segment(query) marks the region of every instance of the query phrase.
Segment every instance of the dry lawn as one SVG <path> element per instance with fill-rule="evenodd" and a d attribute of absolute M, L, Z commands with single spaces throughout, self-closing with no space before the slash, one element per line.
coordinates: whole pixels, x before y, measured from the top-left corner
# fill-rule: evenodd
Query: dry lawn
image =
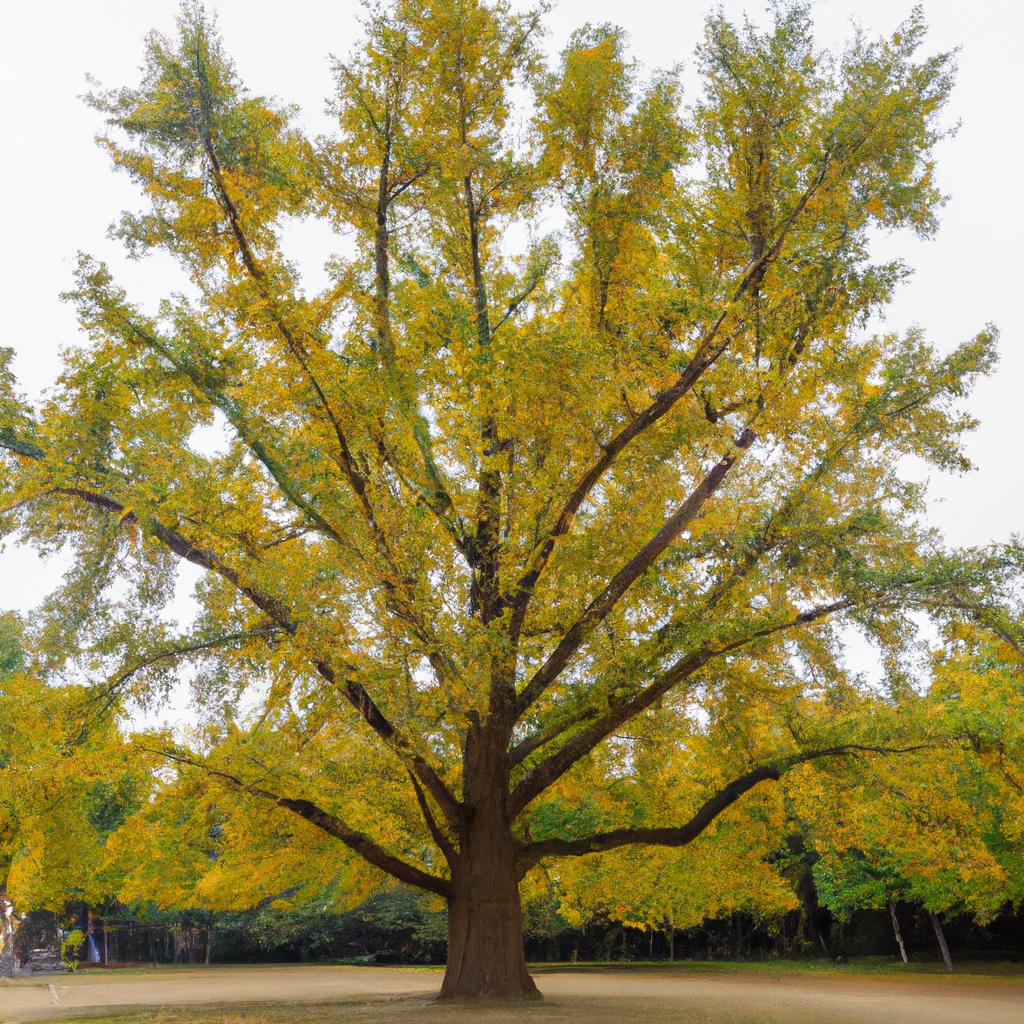
<path fill-rule="evenodd" d="M 303 966 L 253 966 L 101 971 L 0 982 L 0 1020 L 7 1022 L 89 1018 L 92 1024 L 332 1024 L 559 1024 L 576 1021 L 582 1024 L 820 1024 L 1024 1024 L 1024 979 L 1017 977 L 949 977 L 938 975 L 881 976 L 842 968 L 830 971 L 679 968 L 671 971 L 636 968 L 588 970 L 551 969 L 538 972 L 538 982 L 546 997 L 543 1003 L 522 1008 L 453 1007 L 432 1002 L 441 978 L 434 969 Z"/>

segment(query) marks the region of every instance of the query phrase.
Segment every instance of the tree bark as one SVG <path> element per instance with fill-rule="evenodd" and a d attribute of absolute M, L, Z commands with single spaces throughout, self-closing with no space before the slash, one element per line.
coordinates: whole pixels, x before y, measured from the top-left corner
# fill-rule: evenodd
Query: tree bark
<path fill-rule="evenodd" d="M 527 969 L 523 944 L 522 913 L 515 870 L 509 871 L 494 850 L 473 854 L 471 864 L 461 863 L 453 881 L 453 890 L 448 907 L 448 957 L 440 995 L 442 1000 L 459 1000 L 515 1002 L 540 999 L 540 994 Z"/>
<path fill-rule="evenodd" d="M 928 911 L 929 916 L 933 927 L 947 971 L 952 973 L 954 969 L 953 964 L 940 919 L 936 913 L 932 911 Z"/>
<path fill-rule="evenodd" d="M 448 907 L 448 949 L 447 964 L 440 995 L 441 1000 L 520 1002 L 542 998 L 526 967 L 523 940 L 523 921 L 519 890 L 519 865 L 507 807 L 507 736 L 503 731 L 472 728 L 467 746 L 464 782 L 468 813 L 460 832 L 459 854 L 453 866 Z"/>
<path fill-rule="evenodd" d="M 13 973 L 18 965 L 15 956 L 15 940 L 19 919 L 15 914 L 14 905 L 7 896 L 5 890 L 0 887 L 0 975 Z"/>
<path fill-rule="evenodd" d="M 898 945 L 903 964 L 909 963 L 908 957 L 898 920 L 896 912 L 896 902 L 891 896 L 888 902 L 890 915 L 895 937 Z"/>

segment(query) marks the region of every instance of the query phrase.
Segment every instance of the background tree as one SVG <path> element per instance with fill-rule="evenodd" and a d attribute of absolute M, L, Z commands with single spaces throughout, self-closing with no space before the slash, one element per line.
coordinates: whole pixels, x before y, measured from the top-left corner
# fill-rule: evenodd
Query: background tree
<path fill-rule="evenodd" d="M 79 685 L 49 686 L 26 673 L 21 624 L 13 615 L 0 616 L 0 900 L 13 907 L 12 926 L 28 911 L 46 910 L 63 920 L 68 904 L 98 905 L 113 895 L 121 883 L 121 875 L 107 869 L 106 845 L 109 838 L 142 803 L 151 784 L 142 764 L 128 754 L 116 722 L 108 716 L 95 717 L 94 695 Z M 13 952 L 13 928 L 0 944 L 0 955 Z"/>
<path fill-rule="evenodd" d="M 954 969 L 939 915 L 969 914 L 984 923 L 1005 908 L 1019 906 L 1024 895 L 1020 819 L 1023 711 L 1020 655 L 1013 645 L 971 627 L 952 628 L 935 655 L 934 680 L 927 698 L 919 703 L 918 712 L 949 735 L 966 738 L 967 745 L 921 751 L 900 761 L 898 772 L 892 766 L 864 765 L 837 788 L 827 784 L 816 797 L 814 784 L 794 788 L 793 794 L 813 846 L 821 855 L 813 870 L 823 902 L 842 918 L 857 908 L 888 909 L 902 958 L 908 959 L 897 912 L 898 901 L 918 906 L 927 913 L 948 970 Z"/>
<path fill-rule="evenodd" d="M 20 919 L 7 892 L 7 878 L 13 853 L 17 819 L 13 796 L 14 781 L 11 774 L 13 747 L 8 729 L 3 729 L 0 739 L 0 973 L 13 969 L 14 938 Z M 15 673 L 24 668 L 24 654 L 21 641 L 21 626 L 15 616 L 6 614 L 0 617 L 0 685 L 4 685 Z M 4 721 L 0 718 L 0 729 Z"/>
<path fill-rule="evenodd" d="M 133 305 L 104 266 L 83 255 L 72 295 L 90 344 L 68 352 L 64 373 L 41 408 L 26 406 L 5 369 L 0 420 L 4 529 L 45 549 L 72 547 L 76 565 L 34 625 L 40 671 L 59 672 L 67 651 L 95 680 L 100 707 L 158 693 L 187 661 L 209 725 L 188 745 L 154 737 L 150 748 L 238 794 L 332 837 L 375 869 L 447 900 L 449 931 L 444 997 L 535 997 L 523 956 L 519 881 L 540 863 L 642 844 L 683 847 L 751 789 L 807 763 L 886 756 L 930 741 L 899 715 L 900 688 L 870 700 L 842 660 L 844 628 L 853 621 L 897 662 L 913 648 L 915 612 L 944 619 L 995 606 L 1016 565 L 1013 549 L 949 552 L 924 520 L 923 491 L 897 472 L 908 454 L 947 471 L 968 468 L 958 442 L 973 421 L 957 405 L 995 357 L 991 330 L 940 358 L 920 334 L 873 336 L 865 329 L 908 271 L 869 259 L 870 232 L 881 227 L 933 232 L 940 200 L 931 158 L 954 69 L 949 55 L 919 56 L 925 27 L 916 13 L 888 40 L 858 35 L 836 55 L 815 48 L 807 6 L 779 5 L 766 32 L 712 15 L 697 54 L 704 91 L 684 109 L 674 72 L 646 75 L 626 57 L 624 34 L 608 25 L 581 28 L 552 69 L 539 56 L 543 9 L 519 12 L 503 1 L 398 2 L 370 13 L 364 43 L 338 70 L 336 138 L 305 139 L 284 107 L 246 92 L 206 14 L 186 3 L 175 39 L 150 36 L 140 84 L 94 95 L 110 129 L 100 141 L 149 202 L 115 228 L 132 254 L 169 251 L 186 275 L 181 288 L 150 312 Z M 332 262 L 328 287 L 311 295 L 284 249 L 289 222 L 317 216 L 354 239 L 354 255 Z M 175 636 L 163 614 L 181 559 L 201 568 L 194 631 Z M 571 809 L 598 786 L 622 797 L 587 828 Z"/>

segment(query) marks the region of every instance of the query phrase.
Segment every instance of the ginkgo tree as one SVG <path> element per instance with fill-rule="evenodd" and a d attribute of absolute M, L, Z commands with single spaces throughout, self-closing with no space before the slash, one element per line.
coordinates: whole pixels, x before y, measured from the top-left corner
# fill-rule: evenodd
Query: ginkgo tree
<path fill-rule="evenodd" d="M 974 422 L 959 404 L 996 357 L 990 328 L 942 356 L 919 333 L 873 336 L 868 327 L 908 272 L 900 262 L 872 262 L 870 240 L 880 228 L 932 233 L 941 201 L 932 157 L 954 71 L 950 54 L 922 55 L 924 24 L 916 12 L 888 39 L 857 33 L 840 53 L 816 47 L 807 5 L 777 5 L 765 30 L 712 14 L 695 54 L 703 89 L 687 99 L 674 70 L 648 74 L 629 58 L 624 32 L 607 24 L 581 27 L 551 67 L 542 54 L 545 8 L 521 10 L 502 0 L 396 0 L 367 13 L 364 41 L 336 65 L 335 134 L 309 139 L 289 108 L 246 91 L 207 13 L 187 2 L 174 37 L 150 35 L 139 84 L 92 95 L 109 128 L 99 141 L 146 200 L 114 226 L 132 256 L 165 252 L 182 269 L 180 288 L 150 310 L 133 303 L 104 264 L 82 255 L 70 296 L 89 342 L 66 352 L 63 374 L 38 408 L 24 402 L 6 368 L 0 403 L 3 530 L 43 549 L 74 552 L 74 568 L 34 623 L 39 664 L 55 673 L 67 657 L 95 680 L 101 709 L 160 694 L 186 663 L 210 726 L 191 743 L 151 739 L 148 749 L 338 841 L 338 849 L 448 902 L 449 942 L 443 997 L 535 998 L 523 953 L 519 882 L 540 863 L 642 844 L 685 846 L 751 789 L 805 763 L 892 756 L 931 739 L 907 732 L 891 699 L 862 702 L 841 654 L 852 621 L 895 660 L 913 641 L 913 615 L 979 616 L 1016 574 L 1014 550 L 948 551 L 925 520 L 923 490 L 897 472 L 906 455 L 954 472 L 969 468 L 959 441 Z M 326 288 L 311 293 L 288 249 L 295 220 L 315 218 L 340 236 Z M 165 612 L 182 560 L 199 568 L 194 629 L 176 634 Z M 657 763 L 676 744 L 710 757 L 693 787 Z M 572 807 L 595 785 L 614 795 L 590 825 Z"/>
<path fill-rule="evenodd" d="M 95 906 L 110 897 L 122 883 L 121 873 L 108 867 L 106 840 L 144 801 L 151 782 L 139 758 L 129 752 L 114 720 L 93 714 L 94 693 L 79 685 L 49 686 L 25 672 L 21 625 L 13 615 L 0 616 L 0 942 L 0 970 L 13 967 L 16 926 L 25 912 L 46 909 L 63 918 L 69 902 Z"/>
<path fill-rule="evenodd" d="M 888 909 L 903 960 L 908 959 L 895 907 L 898 901 L 921 905 L 928 913 L 948 969 L 953 967 L 938 913 L 968 913 L 985 923 L 1008 905 L 1019 906 L 1024 895 L 1024 845 L 1021 841 L 1024 746 L 1024 695 L 1020 638 L 1011 634 L 993 622 L 995 637 L 972 627 L 953 626 L 936 654 L 930 695 L 921 704 L 934 732 L 937 725 L 967 743 L 923 750 L 895 765 L 859 765 L 838 791 L 822 779 L 793 789 L 793 797 L 819 857 L 814 869 L 823 901 L 841 917 L 858 908 Z"/>

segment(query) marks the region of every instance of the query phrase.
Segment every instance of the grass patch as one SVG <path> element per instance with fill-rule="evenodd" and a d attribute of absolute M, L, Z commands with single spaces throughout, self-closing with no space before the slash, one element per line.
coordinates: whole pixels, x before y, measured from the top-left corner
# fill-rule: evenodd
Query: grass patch
<path fill-rule="evenodd" d="M 531 972 L 541 975 L 552 972 L 577 972 L 581 973 L 637 970 L 665 972 L 782 974 L 848 977 L 858 975 L 869 977 L 932 976 L 951 977 L 940 960 L 906 963 L 887 957 L 862 957 L 840 962 L 822 959 L 797 961 L 776 959 L 753 961 L 708 961 L 704 960 L 650 961 L 598 961 L 530 964 Z M 985 961 L 965 961 L 955 965 L 954 977 L 990 976 L 1024 980 L 1024 963 Z"/>

